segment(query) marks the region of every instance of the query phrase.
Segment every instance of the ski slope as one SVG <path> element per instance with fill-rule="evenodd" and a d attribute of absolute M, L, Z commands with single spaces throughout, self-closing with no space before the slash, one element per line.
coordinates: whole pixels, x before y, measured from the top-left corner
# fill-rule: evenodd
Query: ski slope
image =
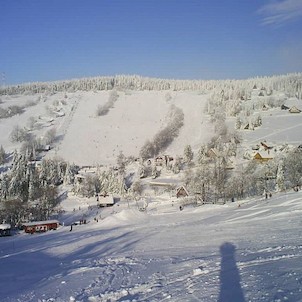
<path fill-rule="evenodd" d="M 21 143 L 11 143 L 10 138 L 10 133 L 16 125 L 28 129 L 29 119 L 34 117 L 37 121 L 34 129 L 30 131 L 36 138 L 43 138 L 49 128 L 55 128 L 57 132 L 57 140 L 52 145 L 52 149 L 47 156 L 59 156 L 72 163 L 80 165 L 112 165 L 116 163 L 116 159 L 121 151 L 127 156 L 138 157 L 141 148 L 147 140 L 152 140 L 155 135 L 169 123 L 168 115 L 170 106 L 174 105 L 184 111 L 184 125 L 180 130 L 179 136 L 165 151 L 174 156 L 183 154 L 184 145 L 190 144 L 195 148 L 199 148 L 200 144 L 207 142 L 212 135 L 213 128 L 204 112 L 204 107 L 207 101 L 207 95 L 200 95 L 196 92 L 171 92 L 171 100 L 167 100 L 165 91 L 118 91 L 119 97 L 107 114 L 103 116 L 97 116 L 97 107 L 105 104 L 109 99 L 110 91 L 80 91 L 73 93 L 56 93 L 51 95 L 39 96 L 35 95 L 31 96 L 2 96 L 3 107 L 17 104 L 22 105 L 31 100 L 39 99 L 36 105 L 31 107 L 26 107 L 23 113 L 8 119 L 0 119 L 0 143 L 9 154 L 19 147 Z M 59 109 L 62 115 L 55 114 Z"/>
<path fill-rule="evenodd" d="M 4 302 L 25 301 L 208 301 L 302 301 L 302 253 L 301 234 L 302 192 L 288 192 L 274 195 L 268 199 L 244 200 L 240 204 L 236 202 L 223 205 L 206 205 L 198 207 L 186 207 L 180 212 L 177 201 L 172 202 L 169 197 L 152 198 L 146 212 L 139 212 L 135 203 L 119 202 L 113 208 L 97 209 L 93 199 L 80 199 L 71 195 L 61 204 L 65 211 L 59 219 L 64 225 L 57 230 L 42 234 L 31 235 L 22 233 L 11 237 L 1 238 L 0 251 L 0 300 Z M 69 223 L 85 216 L 89 222 L 85 225 L 77 225 L 70 231 Z M 99 218 L 97 223 L 95 217 Z"/>

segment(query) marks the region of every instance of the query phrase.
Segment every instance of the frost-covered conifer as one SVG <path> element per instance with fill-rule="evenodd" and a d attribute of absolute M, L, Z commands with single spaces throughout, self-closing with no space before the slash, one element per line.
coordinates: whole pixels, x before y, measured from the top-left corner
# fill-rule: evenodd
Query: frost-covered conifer
<path fill-rule="evenodd" d="M 276 180 L 276 190 L 279 191 L 284 191 L 285 189 L 285 182 L 284 167 L 284 163 L 282 162 L 280 162 L 278 166 Z"/>
<path fill-rule="evenodd" d="M 117 167 L 119 174 L 123 176 L 125 174 L 126 168 L 126 158 L 123 153 L 121 150 L 117 158 Z"/>
<path fill-rule="evenodd" d="M 235 125 L 235 129 L 237 129 L 237 130 L 241 128 L 242 124 L 242 122 L 239 116 L 237 116 Z"/>
<path fill-rule="evenodd" d="M 184 149 L 184 158 L 186 163 L 191 163 L 193 159 L 194 155 L 193 151 L 192 150 L 191 145 L 186 145 Z"/>
<path fill-rule="evenodd" d="M 5 163 L 6 155 L 6 154 L 2 145 L 0 147 L 0 165 L 1 165 Z"/>
<path fill-rule="evenodd" d="M 9 195 L 11 196 L 20 197 L 23 201 L 27 201 L 28 197 L 28 187 L 27 160 L 25 156 L 25 155 L 15 152 L 13 160 L 13 165 L 10 174 Z"/>
<path fill-rule="evenodd" d="M 9 193 L 9 176 L 6 174 L 4 174 L 0 180 L 0 199 L 4 200 L 8 197 Z"/>
<path fill-rule="evenodd" d="M 65 185 L 70 185 L 74 183 L 74 173 L 72 168 L 70 164 L 68 163 L 67 162 L 65 173 L 63 179 L 63 181 Z"/>

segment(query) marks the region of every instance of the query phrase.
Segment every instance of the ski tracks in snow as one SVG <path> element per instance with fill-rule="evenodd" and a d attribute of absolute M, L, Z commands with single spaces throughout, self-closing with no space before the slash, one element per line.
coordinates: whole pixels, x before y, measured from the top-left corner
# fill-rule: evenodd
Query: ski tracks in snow
<path fill-rule="evenodd" d="M 94 270 L 98 272 L 98 277 L 94 278 L 90 285 L 84 288 L 74 296 L 75 301 L 83 302 L 90 301 L 96 302 L 105 301 L 199 301 L 203 293 L 210 293 L 205 287 L 206 283 L 202 282 L 202 278 L 207 278 L 211 271 L 215 273 L 212 277 L 216 284 L 216 289 L 219 284 L 219 279 L 217 275 L 217 269 L 207 268 L 210 265 L 216 265 L 216 263 L 207 262 L 201 259 L 195 258 L 181 259 L 169 257 L 159 259 L 151 258 L 150 259 L 130 257 L 118 257 L 99 260 L 94 262 Z M 214 296 L 215 291 L 211 294 Z"/>

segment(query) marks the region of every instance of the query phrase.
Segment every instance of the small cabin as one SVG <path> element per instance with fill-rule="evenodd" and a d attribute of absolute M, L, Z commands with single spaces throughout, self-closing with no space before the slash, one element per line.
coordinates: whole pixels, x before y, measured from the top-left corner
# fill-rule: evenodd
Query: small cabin
<path fill-rule="evenodd" d="M 176 197 L 179 198 L 184 197 L 188 197 L 189 195 L 188 191 L 187 190 L 184 186 L 181 186 L 177 188 L 176 191 Z"/>
<path fill-rule="evenodd" d="M 105 194 L 101 194 L 97 196 L 97 203 L 99 207 L 106 207 L 113 206 L 114 204 L 114 199 L 113 195 L 104 193 Z"/>
<path fill-rule="evenodd" d="M 51 230 L 56 230 L 59 226 L 59 221 L 55 220 L 49 220 L 45 221 L 36 221 L 25 223 L 22 224 L 23 230 L 24 228 L 25 233 L 32 233 L 30 234 L 44 232 Z"/>
<path fill-rule="evenodd" d="M 11 234 L 11 225 L 9 224 L 4 223 L 6 224 L 0 224 L 0 237 L 5 236 L 10 236 Z"/>
<path fill-rule="evenodd" d="M 218 151 L 216 149 L 212 148 L 209 150 L 208 150 L 206 154 L 207 156 L 208 157 L 213 159 L 218 157 Z"/>
<path fill-rule="evenodd" d="M 299 109 L 295 106 L 294 106 L 290 108 L 289 111 L 291 113 L 301 113 L 301 110 Z"/>
<path fill-rule="evenodd" d="M 267 157 L 263 155 L 261 155 L 258 151 L 253 157 L 253 159 L 259 162 L 266 162 L 274 158 L 271 157 Z"/>

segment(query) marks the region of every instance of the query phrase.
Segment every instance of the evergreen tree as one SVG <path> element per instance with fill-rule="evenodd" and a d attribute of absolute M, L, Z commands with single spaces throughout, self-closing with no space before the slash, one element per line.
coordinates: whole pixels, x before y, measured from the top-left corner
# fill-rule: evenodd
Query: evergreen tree
<path fill-rule="evenodd" d="M 29 196 L 28 199 L 33 201 L 34 200 L 38 199 L 41 195 L 41 188 L 39 178 L 39 176 L 36 170 L 37 169 L 31 169 L 30 172 L 29 179 L 28 196 Z"/>
<path fill-rule="evenodd" d="M 27 161 L 25 155 L 16 153 L 16 155 L 14 154 L 13 164 L 12 169 L 10 173 L 11 179 L 10 177 L 9 191 L 9 195 L 21 198 L 22 201 L 27 201 L 28 199 L 28 183 L 29 181 L 27 168 Z"/>
<path fill-rule="evenodd" d="M 279 191 L 284 191 L 285 189 L 285 179 L 284 170 L 284 166 L 283 162 L 280 162 L 278 166 L 276 180 L 276 190 Z"/>
<path fill-rule="evenodd" d="M 117 158 L 117 165 L 118 171 L 121 176 L 124 176 L 126 169 L 126 159 L 122 151 L 121 150 Z"/>
<path fill-rule="evenodd" d="M 241 128 L 242 124 L 242 122 L 239 116 L 236 118 L 235 128 L 237 129 L 237 130 Z"/>
<path fill-rule="evenodd" d="M 9 176 L 6 174 L 4 174 L 0 180 L 0 199 L 4 200 L 8 197 L 9 193 Z"/>
<path fill-rule="evenodd" d="M 174 161 L 174 163 L 172 169 L 173 173 L 178 174 L 180 172 L 181 168 L 181 161 L 180 157 L 177 156 Z"/>
<path fill-rule="evenodd" d="M 0 165 L 1 165 L 5 163 L 6 155 L 6 154 L 2 145 L 0 147 Z"/>
<path fill-rule="evenodd" d="M 65 173 L 63 179 L 64 184 L 66 185 L 70 185 L 74 183 L 74 175 L 73 170 L 70 164 L 68 163 L 67 162 Z"/>
<path fill-rule="evenodd" d="M 190 145 L 186 145 L 184 149 L 184 158 L 186 163 L 191 163 L 192 159 L 193 161 L 194 154 Z"/>

